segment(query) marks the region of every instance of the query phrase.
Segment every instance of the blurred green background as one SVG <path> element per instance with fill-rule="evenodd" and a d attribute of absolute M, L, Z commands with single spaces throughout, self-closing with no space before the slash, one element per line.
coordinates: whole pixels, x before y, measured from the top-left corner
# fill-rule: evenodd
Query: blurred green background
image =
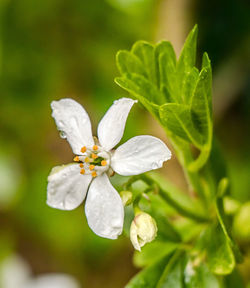
<path fill-rule="evenodd" d="M 134 42 L 141 39 L 154 42 L 164 39 L 172 41 L 178 55 L 186 35 L 196 22 L 199 26 L 198 54 L 207 51 L 212 61 L 214 81 L 214 110 L 215 130 L 229 167 L 233 196 L 241 202 L 250 201 L 249 177 L 250 173 L 249 149 L 250 145 L 249 120 L 250 116 L 249 52 L 250 36 L 249 14 L 250 3 L 245 0 L 198 1 L 192 0 L 95 0 L 91 1 L 81 0 L 62 1 L 58 0 L 0 0 L 0 262 L 7 254 L 18 253 L 30 264 L 35 275 L 50 272 L 64 272 L 75 276 L 83 287 L 122 288 L 137 270 L 133 266 L 132 260 L 133 250 L 128 238 L 122 236 L 116 241 L 102 239 L 94 235 L 86 223 L 83 206 L 71 212 L 59 211 L 46 206 L 46 194 L 47 176 L 53 166 L 72 161 L 73 156 L 68 144 L 60 138 L 51 115 L 50 101 L 70 96 L 78 101 L 86 108 L 93 122 L 94 132 L 98 122 L 114 99 L 128 95 L 114 84 L 113 78 L 118 75 L 115 63 L 115 53 L 121 49 L 129 49 Z M 130 114 L 123 141 L 138 134 L 153 134 L 165 140 L 162 130 L 138 104 Z M 182 173 L 175 159 L 168 162 L 165 171 L 166 176 L 180 186 L 185 185 Z M 117 183 L 121 180 L 116 176 L 113 181 Z"/>

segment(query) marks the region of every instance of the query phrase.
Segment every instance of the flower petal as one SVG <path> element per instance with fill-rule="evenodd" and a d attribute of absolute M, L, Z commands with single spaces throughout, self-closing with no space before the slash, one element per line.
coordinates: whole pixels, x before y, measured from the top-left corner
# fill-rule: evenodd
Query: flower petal
<path fill-rule="evenodd" d="M 87 190 L 92 178 L 91 175 L 84 175 L 80 174 L 80 168 L 78 164 L 70 164 L 66 165 L 58 166 L 53 168 L 48 178 L 47 197 L 47 204 L 52 207 L 63 210 L 72 210 L 79 206 L 85 198 Z"/>
<path fill-rule="evenodd" d="M 119 143 L 123 135 L 126 122 L 129 112 L 133 105 L 136 101 L 129 98 L 121 98 L 121 99 L 114 101 L 113 105 L 109 109 L 104 116 L 100 122 L 98 126 L 98 138 L 100 143 L 106 150 L 110 150 Z"/>
<path fill-rule="evenodd" d="M 89 117 L 87 113 L 81 105 L 72 99 L 65 98 L 58 101 L 52 101 L 51 106 L 53 111 L 52 116 L 55 120 L 58 129 L 63 134 L 62 138 L 66 138 L 71 146 L 74 154 L 78 155 L 82 154 L 80 151 L 83 146 L 90 146 L 94 145 L 94 141 L 92 136 L 91 123 Z"/>
<path fill-rule="evenodd" d="M 102 237 L 111 239 L 115 239 L 122 233 L 124 217 L 124 210 L 123 206 L 122 201 L 118 193 L 112 185 L 109 180 L 108 176 L 104 172 L 103 174 L 94 179 L 90 186 L 88 193 L 86 202 L 85 207 L 85 211 L 88 223 L 88 224 L 95 234 Z"/>
<path fill-rule="evenodd" d="M 118 147 L 112 156 L 111 161 L 111 166 L 114 171 L 121 175 L 128 176 L 132 175 L 136 175 L 152 170 L 162 167 L 163 163 L 171 158 L 171 152 L 165 144 L 159 139 L 155 137 L 146 135 L 133 137 L 122 145 Z"/>

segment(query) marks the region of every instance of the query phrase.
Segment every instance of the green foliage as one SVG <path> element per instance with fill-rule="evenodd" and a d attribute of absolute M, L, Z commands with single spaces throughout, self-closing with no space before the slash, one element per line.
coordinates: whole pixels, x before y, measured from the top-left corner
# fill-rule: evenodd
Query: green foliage
<path fill-rule="evenodd" d="M 151 288 L 155 288 L 165 268 L 166 264 L 171 258 L 172 257 L 168 256 L 167 257 L 148 267 L 137 274 L 125 287 L 126 288 L 144 288 L 146 287 Z"/>
<path fill-rule="evenodd" d="M 130 51 L 119 51 L 117 54 L 117 66 L 122 76 L 115 79 L 116 83 L 133 95 L 136 98 L 157 118 L 166 130 L 168 135 L 173 142 L 177 143 L 176 136 L 189 144 L 192 144 L 201 151 L 198 158 L 192 162 L 189 166 L 190 171 L 196 171 L 202 168 L 207 161 L 210 153 L 212 140 L 212 96 L 211 89 L 212 81 L 210 60 L 205 52 L 203 57 L 202 66 L 200 73 L 195 66 L 196 58 L 197 29 L 196 25 L 189 35 L 184 45 L 182 52 L 178 61 L 176 59 L 175 53 L 170 42 L 164 41 L 154 45 L 141 41 L 135 43 Z"/>
<path fill-rule="evenodd" d="M 170 42 L 162 41 L 154 45 L 144 41 L 139 41 L 135 43 L 130 51 L 118 51 L 117 56 L 117 65 L 121 75 L 115 79 L 116 83 L 131 94 L 135 98 L 156 118 L 164 129 L 173 146 L 176 155 L 184 171 L 191 192 L 195 192 L 196 197 L 191 196 L 177 188 L 155 173 L 148 173 L 138 177 L 147 184 L 147 188 L 136 194 L 139 200 L 135 204 L 155 218 L 158 228 L 158 235 L 156 241 L 145 246 L 141 253 L 135 252 L 134 261 L 138 267 L 147 267 L 130 281 L 127 288 L 135 287 L 178 288 L 224 288 L 228 278 L 235 270 L 236 264 L 242 261 L 242 255 L 231 234 L 232 228 L 232 221 L 224 211 L 224 197 L 230 195 L 230 183 L 225 162 L 217 142 L 213 137 L 212 104 L 212 74 L 211 63 L 207 53 L 203 54 L 200 71 L 196 66 L 197 26 L 189 33 L 178 60 Z M 249 217 L 249 208 L 245 210 L 241 219 L 238 212 L 235 222 L 239 228 L 239 219 L 246 223 Z M 247 241 L 250 232 L 245 229 Z"/>

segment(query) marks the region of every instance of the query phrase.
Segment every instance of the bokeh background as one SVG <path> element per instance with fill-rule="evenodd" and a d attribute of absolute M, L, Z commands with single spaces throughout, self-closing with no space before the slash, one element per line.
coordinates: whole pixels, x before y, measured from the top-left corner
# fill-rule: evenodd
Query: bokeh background
<path fill-rule="evenodd" d="M 214 109 L 215 133 L 221 144 L 222 150 L 228 163 L 233 196 L 241 202 L 250 201 L 249 177 L 250 173 L 249 149 L 250 145 L 249 120 L 250 116 L 249 47 L 250 41 L 249 0 L 214 0 L 206 1 L 184 0 L 64 0 L 0 0 L 0 261 L 8 255 L 17 254 L 27 261 L 31 267 L 34 275 L 50 272 L 63 272 L 72 275 L 85 287 L 121 288 L 137 271 L 132 262 L 133 250 L 128 238 L 123 235 L 116 241 L 102 239 L 94 235 L 87 225 L 84 213 L 83 205 L 71 212 L 60 211 L 46 207 L 46 194 L 47 176 L 53 166 L 72 161 L 72 153 L 66 141 L 60 138 L 51 115 L 50 102 L 56 99 L 71 97 L 83 104 L 89 113 L 95 130 L 99 120 L 116 97 L 129 96 L 117 86 L 113 80 L 119 74 L 115 64 L 115 54 L 120 49 L 129 49 L 134 42 L 141 39 L 154 42 L 164 39 L 172 41 L 178 55 L 189 30 L 197 23 L 199 27 L 198 50 L 199 58 L 203 51 L 207 51 L 212 61 L 214 84 Z M 151 134 L 166 140 L 161 128 L 138 104 L 132 111 L 129 117 L 123 141 L 138 134 Z M 166 164 L 165 175 L 178 186 L 185 186 L 183 175 L 177 161 L 173 159 Z M 116 176 L 113 180 L 118 186 L 120 179 Z"/>

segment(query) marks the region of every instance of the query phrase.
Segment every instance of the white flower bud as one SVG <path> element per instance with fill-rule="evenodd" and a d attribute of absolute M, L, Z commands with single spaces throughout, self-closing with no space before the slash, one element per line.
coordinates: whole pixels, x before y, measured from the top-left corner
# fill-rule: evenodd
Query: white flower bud
<path fill-rule="evenodd" d="M 126 206 L 132 203 L 132 201 L 133 195 L 131 191 L 121 191 L 120 194 L 120 196 L 122 200 L 124 206 Z"/>
<path fill-rule="evenodd" d="M 130 239 L 133 245 L 136 250 L 141 251 L 141 246 L 142 248 L 145 244 L 150 242 L 154 240 L 157 235 L 157 226 L 155 220 L 148 214 L 143 212 L 139 212 L 134 219 L 131 224 L 130 231 Z"/>

